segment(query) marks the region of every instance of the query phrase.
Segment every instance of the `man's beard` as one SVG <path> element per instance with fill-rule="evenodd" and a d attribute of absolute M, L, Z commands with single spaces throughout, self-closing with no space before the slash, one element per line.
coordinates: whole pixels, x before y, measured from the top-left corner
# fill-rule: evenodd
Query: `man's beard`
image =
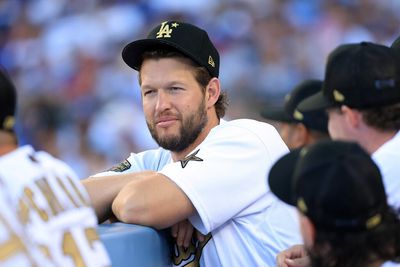
<path fill-rule="evenodd" d="M 159 137 L 155 127 L 151 125 L 147 122 L 148 127 L 151 134 L 153 138 L 161 148 L 175 152 L 180 152 L 184 150 L 192 144 L 197 138 L 207 123 L 208 121 L 207 115 L 205 107 L 205 103 L 203 100 L 197 111 L 191 114 L 187 119 L 183 120 L 178 135 L 167 137 Z"/>

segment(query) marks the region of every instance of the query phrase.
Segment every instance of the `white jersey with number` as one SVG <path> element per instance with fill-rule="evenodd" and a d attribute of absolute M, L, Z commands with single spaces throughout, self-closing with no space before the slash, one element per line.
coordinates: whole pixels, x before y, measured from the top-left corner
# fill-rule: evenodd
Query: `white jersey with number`
<path fill-rule="evenodd" d="M 24 229 L 24 227 L 17 217 L 17 213 L 15 208 L 10 201 L 8 192 L 5 189 L 0 177 L 0 266 L 5 267 L 12 267 L 19 266 L 17 267 L 40 266 L 54 266 L 53 262 L 52 262 L 42 255 L 38 246 L 33 242 Z"/>
<path fill-rule="evenodd" d="M 174 265 L 179 266 L 189 266 L 191 262 L 200 261 L 200 266 L 211 267 L 225 266 L 229 267 L 240 266 L 275 266 L 275 258 L 277 253 L 292 245 L 302 243 L 297 216 L 295 209 L 278 200 L 269 189 L 267 182 L 267 175 L 274 162 L 284 154 L 289 151 L 277 132 L 271 125 L 253 120 L 241 119 L 227 122 L 223 121 L 211 130 L 206 139 L 183 160 L 176 162 L 172 161 L 170 152 L 163 149 L 153 150 L 131 155 L 126 161 L 106 172 L 98 175 L 116 174 L 115 172 L 132 172 L 144 170 L 155 170 L 167 176 L 179 186 L 189 198 L 198 212 L 189 219 L 194 227 L 207 236 L 203 243 L 193 241 L 188 250 L 180 251 L 175 247 Z"/>
<path fill-rule="evenodd" d="M 87 193 L 73 172 L 67 165 L 44 152 L 35 152 L 31 146 L 24 146 L 12 152 L 0 157 L 0 180 L 7 195 L 12 213 L 17 214 L 14 218 L 15 224 L 22 226 L 12 231 L 22 233 L 22 240 L 28 248 L 33 251 L 33 261 L 42 259 L 38 266 L 46 266 L 43 262 L 57 266 L 109 266 L 110 263 L 104 247 L 99 239 L 96 230 L 97 220 L 94 212 L 90 205 Z M 5 232 L 0 232 L 2 241 L 7 240 Z M 0 258 L 1 265 L 3 258 Z"/>

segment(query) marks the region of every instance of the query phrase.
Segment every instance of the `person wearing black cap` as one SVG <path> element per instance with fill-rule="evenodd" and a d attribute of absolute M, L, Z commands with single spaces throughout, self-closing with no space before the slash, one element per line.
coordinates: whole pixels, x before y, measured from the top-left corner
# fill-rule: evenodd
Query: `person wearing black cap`
<path fill-rule="evenodd" d="M 379 169 L 370 157 L 368 153 L 355 143 L 339 141 L 324 141 L 299 149 L 294 150 L 277 161 L 270 171 L 268 182 L 272 192 L 280 199 L 286 203 L 297 207 L 299 213 L 303 238 L 311 260 L 311 266 L 336 267 L 358 267 L 381 266 L 385 262 L 390 260 L 400 262 L 400 221 L 394 210 L 387 203 L 384 187 Z"/>
<path fill-rule="evenodd" d="M 389 205 L 390 204 L 400 213 L 400 163 L 400 60 L 399 55 L 391 48 L 382 45 L 366 42 L 354 44 L 345 44 L 338 47 L 329 55 L 325 72 L 325 77 L 322 90 L 318 93 L 306 99 L 299 104 L 299 111 L 306 112 L 325 109 L 328 113 L 328 128 L 331 138 L 358 142 L 369 154 L 381 170 Z M 280 262 L 288 257 L 295 258 L 302 253 L 289 249 L 277 255 Z"/>
<path fill-rule="evenodd" d="M 130 155 L 124 162 L 104 173 L 98 174 L 83 181 L 94 203 L 100 221 L 114 215 L 123 222 L 140 224 L 162 229 L 172 226 L 172 234 L 177 237 L 172 263 L 177 266 L 199 265 L 204 266 L 272 266 L 278 251 L 301 240 L 295 210 L 274 197 L 265 183 L 265 177 L 274 161 L 288 151 L 277 131 L 267 123 L 246 119 L 227 121 L 223 120 L 226 104 L 219 80 L 219 54 L 205 31 L 191 24 L 175 21 L 165 21 L 153 28 L 146 39 L 134 41 L 123 48 L 122 56 L 127 65 L 138 71 L 144 112 L 148 127 L 152 136 L 161 148 Z M 203 235 L 191 240 L 193 230 L 187 220 Z M 180 238 L 182 230 L 187 238 Z"/>
<path fill-rule="evenodd" d="M 110 266 L 108 256 L 96 232 L 97 221 L 86 191 L 73 171 L 63 162 L 42 151 L 36 151 L 29 145 L 19 146 L 14 128 L 17 98 L 16 90 L 7 73 L 0 68 L 0 212 L 0 245 L 1 249 L 0 266 L 75 266 L 76 261 L 87 266 Z"/>
<path fill-rule="evenodd" d="M 325 111 L 321 110 L 313 112 L 301 112 L 297 109 L 297 105 L 306 98 L 320 91 L 322 87 L 322 81 L 318 80 L 305 80 L 296 86 L 290 93 L 285 96 L 285 103 L 283 107 L 267 107 L 261 111 L 261 116 L 266 119 L 275 121 L 276 127 L 286 145 L 291 149 L 298 148 L 325 139 L 329 139 L 327 124 L 328 119 Z"/>

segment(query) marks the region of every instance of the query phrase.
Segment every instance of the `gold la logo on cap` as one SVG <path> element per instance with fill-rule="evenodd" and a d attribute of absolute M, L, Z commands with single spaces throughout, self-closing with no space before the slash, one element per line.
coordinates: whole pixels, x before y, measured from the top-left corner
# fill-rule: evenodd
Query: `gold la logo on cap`
<path fill-rule="evenodd" d="M 339 102 L 343 102 L 345 100 L 345 96 L 337 90 L 335 90 L 337 89 L 333 90 L 333 96 L 335 101 Z"/>
<path fill-rule="evenodd" d="M 215 67 L 215 63 L 212 57 L 211 58 L 211 54 L 208 59 L 208 64 L 212 66 L 213 67 Z"/>
<path fill-rule="evenodd" d="M 176 28 L 180 25 L 179 24 L 175 22 L 171 23 L 171 25 L 168 24 L 168 21 L 164 21 L 163 23 L 162 21 L 159 31 L 157 33 L 156 38 L 170 38 L 173 30 L 172 28 Z"/>

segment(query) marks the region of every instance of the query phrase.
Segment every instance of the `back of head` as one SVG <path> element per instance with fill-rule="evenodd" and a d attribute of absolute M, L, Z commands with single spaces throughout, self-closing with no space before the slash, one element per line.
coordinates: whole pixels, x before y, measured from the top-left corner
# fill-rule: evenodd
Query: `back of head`
<path fill-rule="evenodd" d="M 365 263 L 376 261 L 396 260 L 400 255 L 400 221 L 388 205 L 384 187 L 379 169 L 367 153 L 356 143 L 337 141 L 326 141 L 293 151 L 280 159 L 272 168 L 269 175 L 269 184 L 272 192 L 286 203 L 297 206 L 298 210 L 310 219 L 316 230 L 316 238 L 311 253 L 314 260 L 323 262 L 322 266 L 369 266 Z"/>
<path fill-rule="evenodd" d="M 400 60 L 398 54 L 388 47 L 382 45 L 366 42 L 341 45 L 331 52 L 328 59 L 325 71 L 325 77 L 322 92 L 306 100 L 300 104 L 300 110 L 305 111 L 320 109 L 324 109 L 337 106 L 346 105 L 352 108 L 361 109 L 365 109 L 386 106 L 400 102 Z"/>
<path fill-rule="evenodd" d="M 322 110 L 313 111 L 309 112 L 300 112 L 297 108 L 299 103 L 308 97 L 321 91 L 323 82 L 319 80 L 309 79 L 310 80 L 305 80 L 298 84 L 290 93 L 285 96 L 285 102 L 283 107 L 279 108 L 268 107 L 264 108 L 261 112 L 261 116 L 267 119 L 283 122 L 290 123 L 303 123 L 308 129 L 313 130 L 319 132 L 328 134 L 327 124 L 328 120 L 326 113 Z"/>
<path fill-rule="evenodd" d="M 17 99 L 16 94 L 16 90 L 11 80 L 8 75 L 4 70 L 0 68 L 0 130 L 13 131 L 15 121 L 16 103 Z"/>

